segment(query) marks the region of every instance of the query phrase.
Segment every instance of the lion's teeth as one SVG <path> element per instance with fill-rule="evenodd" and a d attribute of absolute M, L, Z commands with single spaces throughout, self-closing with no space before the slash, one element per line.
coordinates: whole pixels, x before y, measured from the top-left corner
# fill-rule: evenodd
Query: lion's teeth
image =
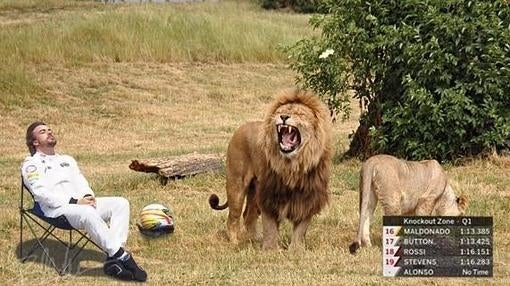
<path fill-rule="evenodd" d="M 288 132 L 291 133 L 292 129 L 292 127 L 290 126 L 288 126 Z"/>
<path fill-rule="evenodd" d="M 282 126 L 280 125 L 278 125 L 277 128 L 277 132 L 280 133 L 281 131 Z"/>

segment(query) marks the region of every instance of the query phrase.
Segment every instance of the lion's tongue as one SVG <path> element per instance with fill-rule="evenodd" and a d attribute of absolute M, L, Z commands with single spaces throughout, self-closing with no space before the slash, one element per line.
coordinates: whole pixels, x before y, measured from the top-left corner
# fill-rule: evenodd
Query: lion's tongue
<path fill-rule="evenodd" d="M 296 132 L 292 131 L 290 132 L 286 132 L 283 134 L 282 135 L 282 143 L 286 146 L 290 146 L 288 147 L 295 145 L 297 140 Z"/>

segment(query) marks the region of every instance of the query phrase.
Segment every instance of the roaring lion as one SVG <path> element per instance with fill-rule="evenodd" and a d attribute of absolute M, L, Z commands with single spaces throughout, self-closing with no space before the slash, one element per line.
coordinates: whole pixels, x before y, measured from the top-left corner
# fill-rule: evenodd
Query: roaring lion
<path fill-rule="evenodd" d="M 466 196 L 456 197 L 447 179 L 446 173 L 436 160 L 412 161 L 406 161 L 387 155 L 377 155 L 368 159 L 362 166 L 360 174 L 360 188 L 359 222 L 357 238 L 348 248 L 353 255 L 361 246 L 371 246 L 369 234 L 369 228 L 378 199 L 382 203 L 384 215 L 451 216 L 463 215 L 468 203 Z"/>
<path fill-rule="evenodd" d="M 303 247 L 306 231 L 313 216 L 319 213 L 329 200 L 328 186 L 333 152 L 331 134 L 331 121 L 327 107 L 312 93 L 301 90 L 287 90 L 276 97 L 263 121 L 249 122 L 241 126 L 234 134 L 227 149 L 226 170 L 226 182 L 227 202 L 220 206 L 218 195 L 212 194 L 209 199 L 209 203 L 212 208 L 218 210 L 229 208 L 227 227 L 228 236 L 231 241 L 237 243 L 240 238 L 240 218 L 245 199 L 246 203 L 243 215 L 245 226 L 249 239 L 256 239 L 256 223 L 260 213 L 262 217 L 263 238 L 262 249 L 275 249 L 278 245 L 278 231 L 280 222 L 286 218 L 292 222 L 293 228 L 290 247 Z"/>

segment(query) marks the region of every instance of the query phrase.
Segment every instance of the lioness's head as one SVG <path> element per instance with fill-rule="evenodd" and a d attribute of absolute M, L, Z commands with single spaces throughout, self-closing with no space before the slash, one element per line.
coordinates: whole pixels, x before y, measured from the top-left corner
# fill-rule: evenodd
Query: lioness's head
<path fill-rule="evenodd" d="M 265 153 L 271 168 L 282 175 L 291 173 L 300 175 L 317 165 L 326 152 L 329 157 L 331 151 L 331 122 L 328 109 L 314 94 L 300 90 L 288 90 L 279 94 L 274 101 L 265 117 L 263 130 L 259 136 L 261 145 Z"/>
<path fill-rule="evenodd" d="M 450 184 L 447 184 L 443 193 L 436 204 L 436 206 L 432 214 L 434 215 L 447 216 L 460 216 L 464 215 L 468 205 L 469 199 L 463 194 L 458 197 L 455 194 Z"/>

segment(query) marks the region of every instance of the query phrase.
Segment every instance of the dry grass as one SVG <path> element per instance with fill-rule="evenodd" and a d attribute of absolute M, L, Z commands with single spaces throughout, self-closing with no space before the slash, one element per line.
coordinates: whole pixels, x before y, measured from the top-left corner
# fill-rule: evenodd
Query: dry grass
<path fill-rule="evenodd" d="M 215 192 L 224 198 L 225 173 L 200 175 L 161 186 L 155 176 L 128 170 L 130 160 L 195 152 L 225 152 L 230 136 L 237 126 L 248 120 L 261 118 L 275 91 L 292 86 L 295 75 L 280 64 L 216 64 L 137 62 L 128 63 L 94 62 L 75 66 L 60 64 L 27 64 L 28 68 L 40 88 L 39 92 L 1 110 L 6 132 L 0 138 L 0 255 L 0 280 L 5 284 L 28 285 L 83 285 L 120 283 L 101 274 L 102 257 L 89 251 L 75 268 L 75 274 L 61 277 L 38 260 L 21 264 L 17 259 L 16 251 L 19 244 L 19 215 L 17 210 L 19 189 L 19 166 L 26 153 L 23 139 L 26 126 L 32 121 L 42 119 L 53 127 L 59 140 L 58 151 L 74 155 L 98 195 L 120 194 L 130 200 L 132 209 L 129 249 L 148 272 L 150 285 L 190 285 L 201 284 L 224 285 L 368 285 L 510 285 L 510 197 L 508 172 L 510 160 L 506 158 L 494 158 L 469 162 L 462 166 L 446 166 L 456 183 L 456 187 L 472 199 L 467 215 L 494 215 L 494 279 L 417 278 L 397 279 L 383 278 L 380 240 L 381 221 L 380 216 L 373 225 L 372 236 L 377 245 L 352 257 L 346 247 L 355 235 L 358 199 L 357 188 L 360 162 L 356 160 L 336 160 L 331 184 L 332 202 L 313 222 L 307 235 L 307 249 L 302 254 L 285 251 L 263 252 L 258 242 L 232 245 L 225 238 L 226 212 L 212 211 L 207 204 L 208 195 Z M 136 231 L 136 214 L 145 204 L 159 202 L 171 207 L 177 224 L 176 233 L 163 239 L 147 240 Z M 336 123 L 333 129 L 338 155 L 347 148 L 348 136 L 356 126 L 355 115 L 349 121 Z M 282 226 L 281 246 L 288 246 L 290 227 L 287 223 Z"/>
<path fill-rule="evenodd" d="M 357 174 L 360 164 L 357 160 L 342 161 L 336 160 L 331 188 L 333 199 L 329 207 L 315 219 L 308 234 L 307 251 L 303 254 L 261 251 L 259 243 L 245 243 L 238 246 L 231 245 L 225 238 L 226 212 L 211 211 L 206 200 L 213 191 L 224 197 L 224 174 L 205 174 L 161 186 L 154 176 L 130 171 L 127 167 L 132 159 L 147 158 L 192 152 L 224 152 L 232 131 L 243 121 L 260 118 L 275 91 L 290 86 L 294 75 L 282 66 L 249 64 L 235 65 L 112 64 L 108 65 L 89 65 L 78 68 L 41 66 L 36 71 L 52 103 L 24 109 L 15 109 L 2 116 L 10 132 L 1 138 L 1 213 L 3 218 L 0 235 L 1 256 L 5 262 L 0 271 L 0 280 L 20 284 L 31 284 L 47 280 L 65 284 L 115 283 L 95 268 L 102 266 L 100 261 L 82 261 L 79 266 L 94 268 L 80 275 L 57 278 L 55 273 L 37 262 L 21 264 L 16 260 L 15 251 L 18 244 L 18 214 L 15 207 L 18 199 L 18 165 L 27 152 L 23 145 L 23 130 L 31 120 L 43 119 L 53 126 L 58 135 L 60 152 L 74 154 L 98 195 L 115 194 L 126 196 L 131 201 L 133 213 L 131 233 L 128 245 L 143 266 L 149 271 L 151 284 L 262 284 L 335 285 L 393 283 L 400 285 L 428 283 L 453 285 L 460 282 L 475 285 L 490 283 L 503 284 L 508 283 L 510 242 L 508 216 L 509 203 L 508 182 L 508 161 L 502 158 L 468 163 L 464 166 L 447 168 L 459 187 L 473 199 L 468 215 L 493 215 L 495 219 L 495 278 L 471 280 L 462 279 L 381 279 L 380 243 L 356 256 L 349 255 L 346 247 L 355 235 L 357 212 Z M 171 206 L 178 224 L 176 233 L 164 239 L 146 240 L 135 230 L 136 214 L 147 203 L 158 202 Z M 356 125 L 353 117 L 349 122 L 336 123 L 334 131 L 339 154 L 347 145 L 347 136 Z M 288 245 L 289 224 L 282 227 L 281 246 Z M 380 240 L 380 218 L 372 228 L 375 241 Z"/>

